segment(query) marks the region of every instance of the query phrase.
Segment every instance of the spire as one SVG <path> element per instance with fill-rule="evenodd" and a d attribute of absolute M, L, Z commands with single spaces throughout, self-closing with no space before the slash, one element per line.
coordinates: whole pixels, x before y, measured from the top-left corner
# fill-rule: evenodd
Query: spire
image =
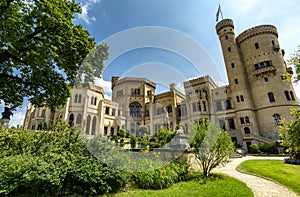
<path fill-rule="evenodd" d="M 223 20 L 223 16 L 220 4 L 219 5 L 216 15 L 216 22 L 220 21 L 219 20 L 219 19 L 220 13 Z"/>

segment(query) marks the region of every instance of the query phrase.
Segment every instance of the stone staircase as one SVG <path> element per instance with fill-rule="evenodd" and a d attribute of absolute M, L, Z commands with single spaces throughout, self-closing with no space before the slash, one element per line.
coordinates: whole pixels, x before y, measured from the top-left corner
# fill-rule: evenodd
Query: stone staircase
<path fill-rule="evenodd" d="M 269 143 L 273 143 L 277 140 L 273 140 L 265 137 L 252 134 L 245 134 L 243 140 L 256 140 L 261 142 L 271 144 Z"/>

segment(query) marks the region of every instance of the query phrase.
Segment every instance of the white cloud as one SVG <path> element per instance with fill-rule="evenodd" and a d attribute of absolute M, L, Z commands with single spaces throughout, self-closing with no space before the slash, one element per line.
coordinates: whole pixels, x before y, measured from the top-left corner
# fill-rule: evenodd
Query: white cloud
<path fill-rule="evenodd" d="M 90 17 L 89 12 L 94 5 L 97 4 L 101 3 L 103 1 L 101 0 L 89 0 L 81 2 L 81 6 L 82 12 L 81 14 L 78 14 L 78 19 L 83 21 L 87 24 L 89 25 L 93 23 L 97 19 L 93 16 L 91 16 Z"/>
<path fill-rule="evenodd" d="M 110 81 L 106 81 L 102 78 L 95 78 L 95 85 L 96 85 L 103 88 L 104 90 L 104 95 L 106 99 L 111 99 L 112 93 L 111 87 L 111 83 Z"/>
<path fill-rule="evenodd" d="M 10 122 L 10 126 L 12 126 L 16 127 L 18 125 L 23 125 L 23 123 L 25 116 L 25 112 L 17 112 L 16 114 L 15 112 L 11 118 Z"/>

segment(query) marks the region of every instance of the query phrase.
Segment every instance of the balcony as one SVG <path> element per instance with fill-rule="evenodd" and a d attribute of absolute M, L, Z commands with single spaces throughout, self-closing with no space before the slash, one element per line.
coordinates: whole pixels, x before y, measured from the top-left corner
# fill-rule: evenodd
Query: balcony
<path fill-rule="evenodd" d="M 269 66 L 267 67 L 261 68 L 254 71 L 253 74 L 254 76 L 258 77 L 265 74 L 275 73 L 276 72 L 276 68 L 273 66 Z"/>

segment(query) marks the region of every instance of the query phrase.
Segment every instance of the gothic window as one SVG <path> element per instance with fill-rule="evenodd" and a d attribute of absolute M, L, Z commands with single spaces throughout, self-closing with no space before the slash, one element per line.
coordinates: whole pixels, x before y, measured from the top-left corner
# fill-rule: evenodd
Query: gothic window
<path fill-rule="evenodd" d="M 96 131 L 96 124 L 97 120 L 96 116 L 94 116 L 92 122 L 92 128 L 91 135 L 95 135 Z"/>
<path fill-rule="evenodd" d="M 228 124 L 230 129 L 235 129 L 235 125 L 234 120 L 233 118 L 229 118 L 228 120 Z"/>
<path fill-rule="evenodd" d="M 80 94 L 79 93 L 78 99 L 78 103 L 81 103 L 81 99 L 82 95 Z"/>
<path fill-rule="evenodd" d="M 74 116 L 72 112 L 69 117 L 69 125 L 72 126 L 74 125 Z"/>
<path fill-rule="evenodd" d="M 76 120 L 76 125 L 81 125 L 82 121 L 82 115 L 80 114 L 78 114 Z"/>
<path fill-rule="evenodd" d="M 246 134 L 250 134 L 250 129 L 247 127 L 244 128 L 244 133 Z"/>
<path fill-rule="evenodd" d="M 141 115 L 141 105 L 139 103 L 135 102 L 133 104 L 132 102 L 129 106 L 130 110 L 130 116 L 135 117 L 140 117 Z"/>
<path fill-rule="evenodd" d="M 90 130 L 91 118 L 89 114 L 87 118 L 86 129 L 86 134 L 89 135 L 90 134 Z"/>
<path fill-rule="evenodd" d="M 284 94 L 285 92 L 285 96 L 288 101 L 292 100 L 291 99 L 290 96 L 289 91 L 285 91 Z"/>
<path fill-rule="evenodd" d="M 130 125 L 130 130 L 131 134 L 135 134 L 135 123 L 133 121 Z"/>
<path fill-rule="evenodd" d="M 75 97 L 75 101 L 73 102 L 77 103 L 78 101 L 78 95 L 76 93 Z"/>
<path fill-rule="evenodd" d="M 274 117 L 273 115 L 275 124 L 277 126 L 281 125 L 280 122 L 281 118 L 279 114 L 274 114 Z"/>
<path fill-rule="evenodd" d="M 271 91 L 270 93 L 269 91 L 268 96 L 270 102 L 275 102 L 275 98 L 273 93 Z"/>
<path fill-rule="evenodd" d="M 231 102 L 228 98 L 225 102 L 226 109 L 232 109 Z"/>

